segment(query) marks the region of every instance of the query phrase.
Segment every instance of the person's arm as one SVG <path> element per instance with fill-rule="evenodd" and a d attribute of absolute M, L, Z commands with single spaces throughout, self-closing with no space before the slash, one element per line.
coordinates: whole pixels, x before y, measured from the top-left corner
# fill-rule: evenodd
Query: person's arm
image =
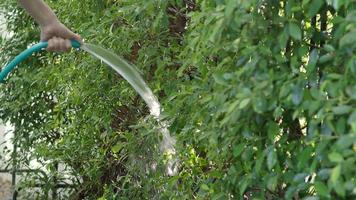
<path fill-rule="evenodd" d="M 40 25 L 41 31 L 41 41 L 48 41 L 48 45 L 47 50 L 50 51 L 55 51 L 62 52 L 69 51 L 71 47 L 70 39 L 74 39 L 81 42 L 81 37 L 71 31 L 59 21 L 57 17 L 48 5 L 42 0 L 18 0 L 21 5 L 36 21 Z"/>

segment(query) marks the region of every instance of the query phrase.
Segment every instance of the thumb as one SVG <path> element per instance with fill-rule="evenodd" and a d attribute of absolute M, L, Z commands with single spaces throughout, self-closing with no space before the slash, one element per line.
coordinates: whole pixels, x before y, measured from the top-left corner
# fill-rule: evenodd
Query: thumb
<path fill-rule="evenodd" d="M 78 41 L 81 42 L 82 40 L 80 35 L 76 34 L 68 29 L 64 29 L 60 36 L 66 39 L 73 39 Z"/>

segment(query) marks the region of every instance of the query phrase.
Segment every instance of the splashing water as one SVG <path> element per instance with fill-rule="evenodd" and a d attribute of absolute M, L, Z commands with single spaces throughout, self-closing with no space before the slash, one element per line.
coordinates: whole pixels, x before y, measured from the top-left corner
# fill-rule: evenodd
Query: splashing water
<path fill-rule="evenodd" d="M 91 54 L 95 57 L 99 59 L 108 65 L 118 73 L 131 84 L 131 85 L 138 93 L 143 99 L 146 103 L 150 110 L 151 115 L 157 120 L 160 126 L 160 130 L 163 136 L 163 138 L 160 147 L 160 151 L 171 155 L 175 155 L 175 140 L 170 134 L 168 130 L 168 124 L 161 120 L 161 106 L 159 102 L 156 97 L 140 75 L 137 69 L 122 58 L 115 54 L 101 47 L 95 45 L 89 44 L 82 44 L 81 49 Z M 177 172 L 177 160 L 173 159 L 169 159 L 167 164 L 166 173 L 169 175 L 175 175 Z"/>

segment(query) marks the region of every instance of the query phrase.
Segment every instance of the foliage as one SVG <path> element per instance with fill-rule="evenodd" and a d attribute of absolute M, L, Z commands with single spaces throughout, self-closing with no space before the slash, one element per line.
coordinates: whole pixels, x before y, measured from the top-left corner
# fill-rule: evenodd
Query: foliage
<path fill-rule="evenodd" d="M 57 163 L 66 164 L 76 186 L 68 198 L 73 199 L 328 199 L 353 199 L 356 195 L 356 54 L 356 17 L 355 0 L 269 0 L 196 0 L 142 1 L 136 0 L 54 1 L 49 2 L 63 22 L 78 32 L 88 41 L 113 50 L 138 66 L 162 103 L 165 110 L 164 115 L 171 124 L 170 131 L 177 139 L 177 150 L 180 161 L 179 174 L 169 177 L 164 175 L 164 165 L 166 158 L 158 151 L 159 133 L 143 102 L 125 81 L 104 65 L 81 52 L 56 55 L 42 52 L 23 63 L 0 88 L 2 92 L 0 118 L 11 122 L 16 128 L 16 141 L 21 148 L 19 153 L 24 163 L 30 158 L 40 159 L 49 170 L 49 178 L 44 180 L 49 188 L 53 188 L 53 178 L 59 179 L 64 178 L 53 170 Z M 39 38 L 39 32 L 33 21 L 13 1 L 2 0 L 1 7 L 5 9 L 8 29 L 14 32 L 14 37 L 1 41 L 1 65 Z M 43 193 L 38 196 L 45 195 L 48 188 L 43 188 Z M 151 169 L 153 165 L 159 166 L 156 170 Z"/>

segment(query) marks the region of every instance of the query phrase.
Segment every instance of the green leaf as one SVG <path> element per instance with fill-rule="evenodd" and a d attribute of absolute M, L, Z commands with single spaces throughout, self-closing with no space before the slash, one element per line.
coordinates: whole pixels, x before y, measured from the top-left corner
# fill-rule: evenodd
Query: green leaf
<path fill-rule="evenodd" d="M 356 111 L 353 111 L 351 115 L 349 117 L 347 121 L 348 124 L 352 126 L 356 126 Z"/>
<path fill-rule="evenodd" d="M 298 168 L 301 168 L 307 165 L 308 159 L 309 161 L 312 156 L 312 152 L 314 151 L 314 148 L 309 146 L 305 148 L 298 154 Z"/>
<path fill-rule="evenodd" d="M 254 98 L 253 101 L 253 105 L 254 111 L 256 111 L 258 113 L 262 113 L 266 111 L 267 109 L 267 103 L 266 99 L 261 97 L 262 98 Z"/>
<path fill-rule="evenodd" d="M 310 5 L 309 7 L 308 14 L 309 17 L 313 17 L 318 13 L 320 9 L 323 5 L 324 4 L 324 0 L 313 0 Z"/>
<path fill-rule="evenodd" d="M 246 189 L 250 183 L 250 179 L 248 177 L 244 177 L 239 183 L 239 191 L 241 195 L 245 193 L 244 192 L 246 191 Z"/>
<path fill-rule="evenodd" d="M 113 153 L 118 153 L 124 146 L 124 144 L 120 142 L 118 142 L 117 144 L 116 142 L 116 146 L 115 144 L 111 149 Z"/>
<path fill-rule="evenodd" d="M 319 178 L 319 179 L 323 180 L 327 180 L 330 176 L 330 171 L 332 170 L 328 169 L 321 169 L 317 174 L 317 175 Z"/>
<path fill-rule="evenodd" d="M 280 118 L 281 117 L 283 113 L 283 109 L 281 107 L 277 107 L 274 111 L 273 113 L 273 117 L 276 118 Z"/>
<path fill-rule="evenodd" d="M 304 6 L 310 2 L 310 0 L 303 0 L 302 2 L 302 6 Z"/>
<path fill-rule="evenodd" d="M 218 19 L 214 26 L 212 27 L 212 31 L 210 35 L 209 40 L 212 42 L 218 42 L 220 40 L 222 31 L 223 31 L 223 28 L 222 28 L 224 21 L 223 19 Z"/>
<path fill-rule="evenodd" d="M 335 48 L 331 45 L 330 44 L 326 44 L 323 46 L 324 50 L 325 50 L 330 53 L 333 52 L 335 52 Z"/>
<path fill-rule="evenodd" d="M 336 184 L 340 176 L 341 172 L 341 165 L 338 165 L 332 169 L 330 179 L 333 184 Z"/>
<path fill-rule="evenodd" d="M 335 80 L 339 80 L 343 78 L 344 76 L 342 74 L 334 73 L 330 73 L 327 75 L 327 79 L 328 78 Z"/>
<path fill-rule="evenodd" d="M 348 148 L 354 143 L 356 142 L 356 135 L 344 135 L 342 136 L 338 139 L 336 143 L 336 147 L 341 150 Z"/>
<path fill-rule="evenodd" d="M 270 148 L 270 151 L 268 152 L 267 159 L 267 166 L 270 171 L 273 167 L 274 167 L 277 162 L 277 153 L 276 153 L 274 148 Z"/>
<path fill-rule="evenodd" d="M 339 43 L 340 47 L 343 47 L 350 44 L 355 44 L 356 42 L 356 31 L 350 31 L 350 32 L 346 34 L 340 39 Z"/>
<path fill-rule="evenodd" d="M 272 191 L 275 191 L 276 188 L 278 183 L 278 176 L 273 176 L 269 178 L 267 182 L 267 188 Z"/>
<path fill-rule="evenodd" d="M 261 153 L 258 157 L 255 165 L 255 169 L 257 173 L 260 173 L 261 171 L 262 166 L 264 162 L 263 162 L 265 157 L 263 153 Z"/>
<path fill-rule="evenodd" d="M 304 173 L 300 173 L 296 174 L 293 178 L 293 181 L 296 182 L 304 182 L 306 177 L 310 174 Z"/>
<path fill-rule="evenodd" d="M 225 16 L 229 18 L 231 18 L 233 14 L 234 9 L 238 6 L 238 3 L 237 5 L 235 0 L 228 0 L 228 2 L 225 9 Z"/>
<path fill-rule="evenodd" d="M 307 70 L 309 74 L 310 73 L 313 72 L 315 68 L 319 57 L 318 52 L 318 50 L 317 49 L 313 49 L 310 54 L 309 59 L 307 66 Z"/>
<path fill-rule="evenodd" d="M 295 23 L 291 22 L 290 24 L 289 22 L 289 32 L 291 37 L 297 40 L 301 40 L 302 36 L 302 33 L 300 28 L 299 25 L 298 25 Z"/>
<path fill-rule="evenodd" d="M 329 195 L 329 190 L 327 186 L 323 183 L 318 181 L 317 180 L 314 184 L 315 189 L 318 195 L 325 197 L 328 197 Z"/>
<path fill-rule="evenodd" d="M 215 82 L 221 85 L 227 86 L 228 84 L 228 83 L 224 78 L 223 74 L 221 73 L 217 73 L 213 74 L 213 75 Z"/>
<path fill-rule="evenodd" d="M 229 114 L 233 112 L 240 102 L 241 101 L 237 100 L 235 101 L 229 105 L 228 109 L 227 110 L 228 115 Z"/>
<path fill-rule="evenodd" d="M 244 143 L 240 143 L 240 144 L 233 148 L 233 155 L 234 157 L 238 157 L 242 152 L 246 146 Z"/>
<path fill-rule="evenodd" d="M 299 84 L 298 84 L 294 86 L 292 93 L 292 101 L 294 105 L 298 105 L 302 102 L 303 98 L 303 87 Z"/>
<path fill-rule="evenodd" d="M 344 184 L 340 182 L 336 183 L 333 187 L 335 190 L 335 191 L 339 196 L 344 197 L 345 197 L 346 193 L 346 189 Z"/>
<path fill-rule="evenodd" d="M 346 114 L 352 111 L 352 106 L 345 105 L 342 105 L 338 106 L 332 108 L 333 113 L 337 115 L 341 115 Z"/>
<path fill-rule="evenodd" d="M 344 135 L 345 134 L 346 126 L 346 119 L 344 117 L 340 117 L 337 122 L 336 127 L 336 132 L 341 135 Z"/>
<path fill-rule="evenodd" d="M 218 200 L 225 199 L 226 198 L 226 194 L 224 192 L 220 192 L 220 193 L 211 194 L 214 196 L 212 196 L 212 200 Z"/>
<path fill-rule="evenodd" d="M 206 191 L 209 191 L 210 190 L 208 185 L 206 184 L 202 184 L 201 186 L 201 190 L 202 189 Z"/>
<path fill-rule="evenodd" d="M 269 122 L 268 125 L 267 134 L 268 132 L 268 138 L 272 141 L 274 141 L 275 137 L 279 132 L 280 128 L 279 130 L 279 125 L 275 122 L 271 121 L 273 122 Z"/>
<path fill-rule="evenodd" d="M 334 54 L 329 54 L 331 53 L 327 54 L 326 54 L 320 57 L 319 59 L 319 63 L 322 64 L 323 64 L 330 61 L 335 57 Z"/>
<path fill-rule="evenodd" d="M 279 45 L 281 49 L 285 49 L 289 38 L 289 35 L 287 26 L 286 26 L 279 36 L 278 39 Z"/>
<path fill-rule="evenodd" d="M 222 171 L 216 170 L 212 170 L 214 171 L 209 172 L 209 176 L 213 177 L 214 178 L 220 179 L 223 178 L 224 174 Z"/>
<path fill-rule="evenodd" d="M 343 159 L 342 155 L 336 152 L 333 152 L 328 155 L 328 156 L 330 160 L 330 161 L 338 163 L 343 161 Z"/>
<path fill-rule="evenodd" d="M 304 200 L 320 200 L 319 197 L 315 196 L 309 196 L 303 199 Z"/>
<path fill-rule="evenodd" d="M 345 0 L 332 0 L 332 5 L 337 12 L 340 8 L 345 2 Z"/>
<path fill-rule="evenodd" d="M 295 195 L 296 191 L 297 193 L 297 188 L 295 186 L 291 186 L 289 187 L 288 188 L 286 192 L 285 191 L 284 199 L 288 199 L 288 200 L 292 199 Z"/>
<path fill-rule="evenodd" d="M 243 100 L 242 100 L 239 106 L 240 109 L 242 109 L 246 107 L 246 105 L 247 107 L 250 102 L 252 100 L 248 98 Z"/>
<path fill-rule="evenodd" d="M 356 111 L 353 111 L 352 113 L 347 120 L 347 122 L 351 127 L 353 132 L 356 133 Z"/>

